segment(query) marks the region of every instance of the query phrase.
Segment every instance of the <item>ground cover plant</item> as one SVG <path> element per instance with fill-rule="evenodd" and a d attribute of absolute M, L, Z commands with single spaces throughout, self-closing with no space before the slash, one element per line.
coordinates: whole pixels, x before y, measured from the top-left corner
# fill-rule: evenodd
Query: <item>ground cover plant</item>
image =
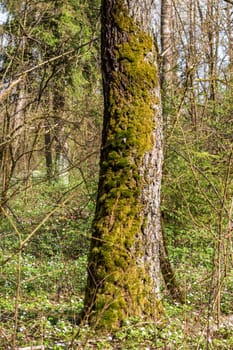
<path fill-rule="evenodd" d="M 221 290 L 221 315 L 218 327 L 216 315 L 213 274 L 213 260 L 214 248 L 210 232 L 188 230 L 179 232 L 179 245 L 173 246 L 167 230 L 169 255 L 176 270 L 179 282 L 185 293 L 185 304 L 174 303 L 164 286 L 163 297 L 163 316 L 159 324 L 146 322 L 142 319 L 126 319 L 120 330 L 112 334 L 103 334 L 83 323 L 79 324 L 77 318 L 83 306 L 84 291 L 86 280 L 86 266 L 91 224 L 94 208 L 93 202 L 94 194 L 92 194 L 89 202 L 85 206 L 81 199 L 75 208 L 72 204 L 59 208 L 52 218 L 48 219 L 31 240 L 21 254 L 20 265 L 17 250 L 17 234 L 8 217 L 1 220 L 1 262 L 0 287 L 0 330 L 0 343 L 2 349 L 12 349 L 12 340 L 14 336 L 18 347 L 44 345 L 46 349 L 153 349 L 231 349 L 233 345 L 232 327 L 233 327 L 232 311 L 233 299 L 232 290 L 233 276 L 228 272 L 222 281 Z M 26 235 L 51 209 L 52 201 L 65 190 L 57 185 L 43 183 L 37 187 L 29 188 L 26 201 L 24 192 L 11 207 L 18 219 L 18 223 L 14 221 L 16 226 L 22 223 L 21 232 Z M 78 219 L 73 210 L 85 207 L 85 212 Z"/>

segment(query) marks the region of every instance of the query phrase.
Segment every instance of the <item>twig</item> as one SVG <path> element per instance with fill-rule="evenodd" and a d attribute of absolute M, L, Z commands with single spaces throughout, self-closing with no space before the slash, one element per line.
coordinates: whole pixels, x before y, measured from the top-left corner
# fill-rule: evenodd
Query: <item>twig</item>
<path fill-rule="evenodd" d="M 44 61 L 33 67 L 28 69 L 23 72 L 16 75 L 16 77 L 20 77 L 19 78 L 11 83 L 9 87 L 0 94 L 0 102 L 6 98 L 12 90 L 26 75 L 26 74 L 31 72 L 47 64 L 55 61 L 63 57 L 68 56 L 75 53 L 80 49 L 84 47 L 89 45 L 98 40 L 98 38 L 94 38 L 89 41 L 79 46 L 78 48 L 72 49 L 68 51 L 56 56 Z M 2 85 L 1 88 L 5 86 L 3 85 Z"/>
<path fill-rule="evenodd" d="M 22 74 L 18 79 L 13 81 L 9 86 L 10 87 L 6 88 L 2 93 L 1 91 L 0 98 L 0 102 L 2 101 L 9 96 L 10 93 L 14 87 L 22 81 L 25 76 L 25 74 Z M 3 83 L 1 87 L 0 85 L 0 88 L 3 88 L 4 87 Z"/>
<path fill-rule="evenodd" d="M 1 264 L 4 265 L 9 261 L 16 255 L 21 252 L 35 234 L 44 224 L 57 210 L 63 206 L 77 194 L 77 192 L 74 192 L 63 201 L 62 202 L 57 204 L 57 206 L 48 213 L 41 222 L 37 225 L 35 229 L 33 229 L 31 233 L 23 240 L 22 240 L 19 248 L 7 258 L 3 261 L 2 260 Z M 7 213 L 5 209 L 0 204 L 0 208 L 10 221 L 11 225 L 15 228 L 16 227 L 10 217 Z M 19 232 L 17 229 L 17 233 Z"/>
<path fill-rule="evenodd" d="M 98 38 L 94 38 L 89 41 L 79 46 L 78 48 L 72 49 L 57 56 L 51 58 L 42 62 L 35 66 L 29 69 L 24 71 L 24 72 L 18 74 L 17 76 L 19 76 L 24 75 L 37 69 L 51 62 L 53 62 L 61 58 L 69 55 L 73 53 L 75 53 L 80 49 L 84 47 L 89 45 L 98 40 Z"/>
<path fill-rule="evenodd" d="M 39 346 L 35 346 L 23 347 L 24 348 L 20 347 L 18 347 L 14 350 L 45 350 L 45 346 L 43 345 L 37 345 Z"/>
<path fill-rule="evenodd" d="M 226 2 L 233 5 L 233 1 L 229 0 L 223 0 Z"/>

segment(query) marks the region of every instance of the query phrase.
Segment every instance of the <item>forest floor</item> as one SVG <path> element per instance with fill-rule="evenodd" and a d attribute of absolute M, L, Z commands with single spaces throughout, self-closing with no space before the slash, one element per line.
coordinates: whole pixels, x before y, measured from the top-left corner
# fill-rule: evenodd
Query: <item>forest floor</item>
<path fill-rule="evenodd" d="M 126 319 L 120 330 L 110 334 L 101 334 L 84 324 L 77 325 L 77 315 L 82 309 L 85 284 L 88 243 L 94 205 L 94 200 L 88 200 L 81 210 L 72 200 L 66 208 L 62 207 L 40 226 L 47 212 L 53 210 L 52 204 L 60 197 L 59 189 L 55 192 L 42 188 L 39 197 L 29 195 L 22 206 L 22 198 L 12 204 L 12 215 L 1 219 L 0 230 L 0 254 L 1 258 L 0 279 L 0 349 L 7 350 L 18 349 L 43 345 L 45 350 L 79 349 L 83 350 L 100 349 L 104 350 L 111 349 L 134 350 L 138 349 L 185 350 L 229 350 L 233 349 L 233 275 L 230 269 L 224 270 L 219 284 L 213 262 L 214 253 L 208 233 L 193 231 L 180 232 L 180 241 L 173 244 L 170 240 L 168 246 L 170 259 L 175 268 L 178 280 L 185 294 L 185 303 L 181 305 L 172 300 L 166 290 L 162 291 L 165 314 L 160 322 L 146 322 L 141 319 Z M 27 238 L 33 230 L 37 230 L 21 254 L 17 253 L 19 242 Z M 45 205 L 45 198 L 51 202 Z M 221 293 L 217 293 L 219 287 Z"/>

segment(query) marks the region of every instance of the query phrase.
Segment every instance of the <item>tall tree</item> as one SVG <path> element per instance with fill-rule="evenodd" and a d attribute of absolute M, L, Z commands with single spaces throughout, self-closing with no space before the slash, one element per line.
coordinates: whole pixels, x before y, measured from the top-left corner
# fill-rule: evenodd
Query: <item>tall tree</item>
<path fill-rule="evenodd" d="M 96 210 L 93 226 L 93 232 L 88 265 L 88 279 L 85 298 L 85 315 L 90 317 L 90 322 L 107 329 L 117 328 L 123 319 L 130 316 L 143 316 L 154 319 L 159 316 L 158 294 L 159 290 L 159 256 L 158 252 L 160 231 L 160 196 L 162 157 L 162 127 L 161 104 L 157 62 L 157 54 L 152 35 L 152 26 L 153 8 L 151 0 L 130 1 L 102 0 L 102 66 L 105 104 L 100 165 L 100 174 Z"/>

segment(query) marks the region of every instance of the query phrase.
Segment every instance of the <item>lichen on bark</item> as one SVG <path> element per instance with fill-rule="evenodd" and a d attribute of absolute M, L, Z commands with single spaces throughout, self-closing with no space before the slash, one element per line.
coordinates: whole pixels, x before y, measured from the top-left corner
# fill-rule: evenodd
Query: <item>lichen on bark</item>
<path fill-rule="evenodd" d="M 105 28 L 103 30 L 105 37 L 101 41 L 105 46 L 102 51 L 105 100 L 105 108 L 98 194 L 95 218 L 93 224 L 93 234 L 89 258 L 88 279 L 85 301 L 86 315 L 90 312 L 90 320 L 107 329 L 119 327 L 121 321 L 129 316 L 141 316 L 156 318 L 160 312 L 154 291 L 154 283 L 145 255 L 145 234 L 150 216 L 145 193 L 150 190 L 151 178 L 149 159 L 154 151 L 155 145 L 155 131 L 158 127 L 158 117 L 160 101 L 158 91 L 158 75 L 156 61 L 156 53 L 151 35 L 143 30 L 137 22 L 130 16 L 128 8 L 124 5 L 124 1 L 106 1 L 112 4 L 106 15 L 111 22 L 111 31 Z M 107 40 L 111 45 L 106 45 Z"/>

